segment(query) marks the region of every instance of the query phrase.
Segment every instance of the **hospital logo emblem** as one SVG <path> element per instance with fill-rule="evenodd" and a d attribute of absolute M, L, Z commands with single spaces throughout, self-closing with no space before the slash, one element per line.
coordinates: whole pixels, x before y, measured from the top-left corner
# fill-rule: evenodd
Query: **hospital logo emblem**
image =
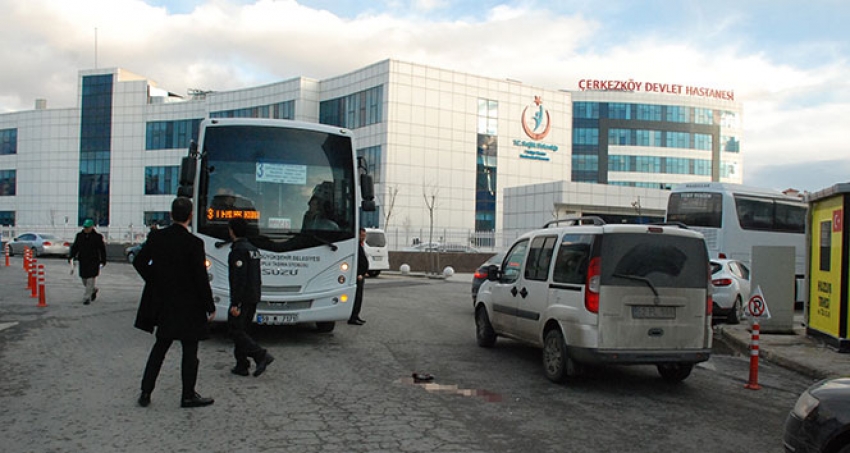
<path fill-rule="evenodd" d="M 549 111 L 543 107 L 543 103 L 540 96 L 535 96 L 533 104 L 527 105 L 523 111 L 521 119 L 523 130 L 527 136 L 534 140 L 542 140 L 550 133 L 551 125 Z"/>

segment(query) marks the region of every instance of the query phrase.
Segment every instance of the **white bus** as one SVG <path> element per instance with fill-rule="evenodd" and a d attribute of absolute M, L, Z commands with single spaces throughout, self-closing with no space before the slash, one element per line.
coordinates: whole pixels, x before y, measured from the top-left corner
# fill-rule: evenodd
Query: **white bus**
<path fill-rule="evenodd" d="M 249 227 L 248 239 L 261 251 L 262 293 L 255 320 L 258 324 L 282 324 L 315 323 L 319 331 L 332 331 L 336 321 L 348 319 L 354 302 L 360 209 L 375 210 L 372 179 L 357 160 L 351 131 L 336 127 L 283 120 L 244 119 L 207 119 L 201 122 L 198 143 L 191 146 L 181 165 L 179 195 L 192 197 L 196 205 L 192 232 L 204 240 L 208 263 L 208 270 L 216 306 L 216 321 L 226 321 L 229 304 L 228 265 L 229 243 L 228 220 L 238 217 L 247 219 Z"/>
<path fill-rule="evenodd" d="M 674 186 L 669 198 L 666 218 L 668 222 L 679 222 L 704 234 L 710 257 L 736 259 L 751 265 L 752 246 L 794 246 L 796 250 L 795 270 L 797 282 L 797 293 L 795 299 L 800 302 L 805 293 L 802 288 L 806 262 L 805 230 L 807 214 L 807 204 L 800 198 L 786 195 L 779 191 L 735 184 L 711 182 L 707 183 L 688 183 Z"/>

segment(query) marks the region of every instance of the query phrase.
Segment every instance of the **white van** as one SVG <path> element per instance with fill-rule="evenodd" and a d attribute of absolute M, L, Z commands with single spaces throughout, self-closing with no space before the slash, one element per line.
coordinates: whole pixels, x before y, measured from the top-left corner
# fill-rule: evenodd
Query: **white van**
<path fill-rule="evenodd" d="M 542 348 L 544 374 L 552 381 L 561 382 L 579 372 L 582 364 L 653 364 L 665 380 L 680 381 L 689 376 L 695 364 L 709 359 L 712 341 L 709 261 L 705 241 L 701 234 L 680 226 L 643 225 L 606 225 L 600 218 L 569 219 L 571 225 L 561 226 L 566 221 L 552 221 L 545 228 L 525 234 L 514 242 L 500 265 L 488 267 L 488 278 L 479 289 L 475 311 L 477 341 L 481 347 L 492 347 L 500 335 Z"/>
<path fill-rule="evenodd" d="M 374 228 L 365 228 L 366 236 L 364 250 L 369 260 L 369 275 L 376 278 L 382 270 L 389 270 L 390 268 L 388 249 L 385 232 L 383 230 Z"/>

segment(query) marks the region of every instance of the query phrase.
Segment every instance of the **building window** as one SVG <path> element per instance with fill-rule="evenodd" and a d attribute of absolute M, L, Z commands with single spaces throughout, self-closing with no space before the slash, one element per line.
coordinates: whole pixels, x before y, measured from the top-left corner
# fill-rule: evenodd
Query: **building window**
<path fill-rule="evenodd" d="M 711 134 L 707 134 L 693 133 L 694 141 L 694 149 L 701 150 L 706 150 L 711 151 L 713 142 Z"/>
<path fill-rule="evenodd" d="M 593 102 L 574 102 L 573 105 L 573 115 L 574 119 L 599 119 L 600 116 L 599 111 L 599 103 Z"/>
<path fill-rule="evenodd" d="M 80 227 L 85 219 L 91 219 L 99 226 L 108 226 L 110 217 L 109 206 L 112 116 L 113 74 L 83 76 L 82 85 L 80 137 L 79 186 L 78 223 Z"/>
<path fill-rule="evenodd" d="M 477 133 L 481 134 L 494 136 L 498 134 L 497 119 L 498 121 L 498 102 L 493 100 L 483 99 L 478 99 L 478 120 Z"/>
<path fill-rule="evenodd" d="M 608 118 L 613 119 L 631 119 L 631 108 L 632 104 L 616 103 L 608 103 Z"/>
<path fill-rule="evenodd" d="M 0 170 L 0 196 L 12 196 L 16 195 L 16 170 Z"/>
<path fill-rule="evenodd" d="M 342 97 L 320 102 L 319 123 L 354 129 L 382 122 L 383 86 L 379 85 L 373 88 Z"/>
<path fill-rule="evenodd" d="M 599 145 L 599 128 L 573 128 L 573 144 L 578 145 Z"/>
<path fill-rule="evenodd" d="M 647 121 L 661 121 L 661 106 L 659 105 L 637 104 L 637 119 Z"/>
<path fill-rule="evenodd" d="M 661 137 L 662 135 L 660 131 L 648 130 L 636 130 L 636 146 L 642 146 L 661 147 L 662 145 Z"/>
<path fill-rule="evenodd" d="M 277 119 L 294 119 L 294 101 L 289 101 L 266 105 L 245 108 L 212 112 L 210 114 L 210 118 L 254 118 Z"/>
<path fill-rule="evenodd" d="M 367 169 L 371 176 L 372 174 L 373 182 L 377 184 L 382 182 L 382 154 L 380 146 L 374 146 L 365 148 L 357 150 L 357 158 L 363 158 Z"/>
<path fill-rule="evenodd" d="M 713 110 L 704 108 L 694 108 L 694 123 L 699 124 L 713 124 Z"/>
<path fill-rule="evenodd" d="M 382 217 L 381 212 L 381 207 L 377 205 L 375 211 L 366 211 L 360 210 L 360 226 L 364 228 L 381 228 L 381 221 Z"/>
<path fill-rule="evenodd" d="M 491 135 L 483 134 L 477 134 L 476 168 L 476 190 L 475 223 L 476 231 L 491 231 L 496 229 L 497 174 L 497 163 L 498 151 L 497 138 Z"/>
<path fill-rule="evenodd" d="M 738 153 L 740 152 L 740 142 L 736 137 L 732 136 L 721 136 L 721 151 L 725 152 Z"/>
<path fill-rule="evenodd" d="M 572 170 L 575 171 L 589 172 L 588 171 L 594 172 L 598 172 L 598 155 L 572 155 Z"/>
<path fill-rule="evenodd" d="M 608 137 L 608 141 L 609 145 L 620 146 L 630 146 L 635 144 L 635 140 L 632 140 L 633 131 L 628 129 L 609 129 Z"/>
<path fill-rule="evenodd" d="M 0 225 L 7 226 L 15 226 L 15 211 L 0 211 Z"/>
<path fill-rule="evenodd" d="M 667 131 L 666 134 L 665 146 L 669 148 L 683 148 L 687 149 L 690 148 L 690 134 L 685 132 L 677 132 Z"/>
<path fill-rule="evenodd" d="M 163 195 L 176 194 L 178 185 L 179 175 L 179 166 L 168 166 L 164 167 L 145 167 L 145 195 Z"/>
<path fill-rule="evenodd" d="M 0 155 L 6 155 L 17 154 L 17 129 L 2 129 L 0 132 Z"/>
<path fill-rule="evenodd" d="M 192 119 L 190 120 L 166 121 L 155 121 L 146 123 L 146 150 L 175 149 L 187 148 L 192 140 L 197 141 L 201 119 Z"/>
<path fill-rule="evenodd" d="M 683 123 L 690 123 L 690 107 L 674 106 L 666 106 L 666 121 L 670 122 Z"/>

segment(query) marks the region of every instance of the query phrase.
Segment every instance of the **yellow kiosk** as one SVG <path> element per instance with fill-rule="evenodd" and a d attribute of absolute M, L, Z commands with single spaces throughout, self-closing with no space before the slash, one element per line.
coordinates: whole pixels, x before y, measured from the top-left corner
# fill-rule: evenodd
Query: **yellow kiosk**
<path fill-rule="evenodd" d="M 841 183 L 809 195 L 809 286 L 807 334 L 813 337 L 820 338 L 840 352 L 850 352 L 850 342 L 848 328 L 850 313 L 848 306 L 848 272 L 850 272 L 850 236 L 845 225 L 845 219 L 850 207 L 850 183 Z"/>

